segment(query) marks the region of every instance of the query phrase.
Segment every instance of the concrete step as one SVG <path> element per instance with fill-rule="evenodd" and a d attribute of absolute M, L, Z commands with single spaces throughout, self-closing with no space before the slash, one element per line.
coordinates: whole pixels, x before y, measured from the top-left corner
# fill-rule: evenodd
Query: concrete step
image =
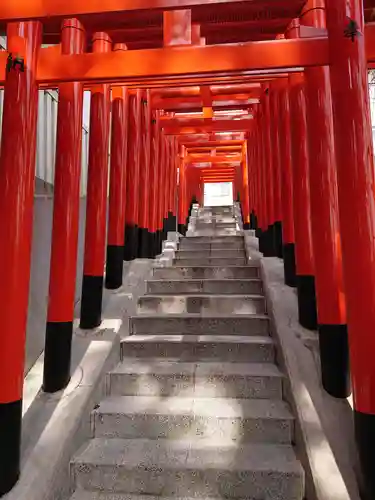
<path fill-rule="evenodd" d="M 176 250 L 175 256 L 176 260 L 189 258 L 187 259 L 216 258 L 225 258 L 229 259 L 236 258 L 245 258 L 245 253 L 244 249 L 202 249 L 192 249 Z"/>
<path fill-rule="evenodd" d="M 201 280 L 197 279 L 179 279 L 147 280 L 147 293 L 154 294 L 180 294 L 199 293 L 222 294 L 262 294 L 262 283 L 260 279 L 255 278 L 251 279 L 227 279 L 223 280 L 217 279 L 206 279 Z"/>
<path fill-rule="evenodd" d="M 243 232 L 240 230 L 229 228 L 227 229 L 218 230 L 208 229 L 204 229 L 194 230 L 194 236 L 210 237 L 222 237 L 237 236 L 242 236 Z M 191 233 L 187 233 L 187 236 L 191 236 Z"/>
<path fill-rule="evenodd" d="M 202 279 L 216 279 L 220 280 L 227 279 L 254 278 L 259 278 L 259 264 L 256 263 L 245 266 L 234 266 L 230 265 L 226 266 L 219 266 L 181 265 L 179 260 L 179 264 L 172 267 L 156 268 L 153 269 L 153 277 L 156 279 L 179 279 L 183 278 Z"/>
<path fill-rule="evenodd" d="M 181 239 L 180 241 L 186 241 L 192 244 L 199 244 L 203 243 L 214 244 L 225 244 L 229 243 L 238 242 L 244 243 L 244 238 L 242 234 L 241 235 L 223 236 L 189 236 Z"/>
<path fill-rule="evenodd" d="M 216 361 L 236 363 L 273 363 L 275 359 L 274 341 L 269 337 L 265 336 L 217 335 L 158 335 L 132 335 L 122 340 L 121 347 L 122 356 L 142 359 L 151 358 L 177 358 L 182 361 Z"/>
<path fill-rule="evenodd" d="M 267 500 L 302 500 L 304 492 L 304 473 L 290 445 L 263 444 L 245 444 L 233 442 L 214 443 L 210 440 L 177 440 L 115 439 L 95 438 L 90 441 L 76 454 L 71 463 L 71 477 L 75 488 L 101 492 L 193 497 L 201 496 L 229 498 L 248 498 Z"/>
<path fill-rule="evenodd" d="M 172 497 L 160 496 L 144 495 L 113 493 L 94 491 L 76 490 L 70 499 L 71 500 L 207 500 L 206 498 L 194 497 Z M 211 498 L 208 500 L 223 500 L 220 498 Z"/>
<path fill-rule="evenodd" d="M 175 258 L 174 261 L 175 264 L 183 266 L 242 266 L 246 265 L 247 260 L 245 256 L 239 257 L 203 257 L 193 257 L 188 258 Z"/>
<path fill-rule="evenodd" d="M 131 334 L 152 335 L 160 333 L 164 334 L 187 335 L 249 335 L 269 335 L 269 318 L 264 315 L 223 315 L 208 313 L 203 315 L 199 314 L 143 314 L 130 317 L 130 330 Z"/>
<path fill-rule="evenodd" d="M 228 229 L 236 229 L 237 225 L 236 222 L 219 222 L 211 220 L 212 221 L 206 221 L 201 219 L 197 219 L 195 227 L 197 230 L 211 228 L 215 230 Z"/>
<path fill-rule="evenodd" d="M 163 438 L 170 439 L 203 439 L 210 438 L 219 441 L 223 439 L 242 442 L 291 444 L 293 437 L 294 421 L 286 403 L 280 400 L 256 399 L 214 398 L 202 398 L 172 396 L 160 398 L 160 396 L 110 396 L 100 402 L 99 407 L 92 412 L 92 420 L 95 437 L 132 439 L 136 438 L 157 439 Z"/>
<path fill-rule="evenodd" d="M 265 298 L 260 295 L 216 295 L 203 294 L 201 295 L 145 295 L 139 298 L 137 308 L 137 314 L 178 314 L 191 313 L 204 315 L 223 314 L 266 314 L 266 309 Z"/>
<path fill-rule="evenodd" d="M 202 242 L 204 243 L 197 242 L 193 243 L 189 241 L 189 238 L 185 238 L 179 241 L 179 249 L 186 251 L 189 250 L 220 250 L 224 249 L 229 250 L 239 250 L 244 251 L 244 241 L 221 243 L 208 243 Z"/>
<path fill-rule="evenodd" d="M 235 363 L 210 361 L 202 362 L 183 362 L 178 359 L 150 358 L 142 359 L 125 358 L 109 373 L 109 393 L 114 396 L 156 396 L 161 397 L 172 396 L 211 397 L 246 398 L 269 399 L 278 400 L 282 399 L 282 388 L 283 376 L 277 367 L 270 363 Z"/>

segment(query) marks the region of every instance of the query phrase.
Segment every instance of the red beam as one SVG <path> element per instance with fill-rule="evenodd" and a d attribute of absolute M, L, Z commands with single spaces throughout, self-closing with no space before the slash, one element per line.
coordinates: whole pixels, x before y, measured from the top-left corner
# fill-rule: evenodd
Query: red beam
<path fill-rule="evenodd" d="M 213 7 L 218 4 L 231 4 L 235 7 L 245 3 L 252 4 L 255 0 L 105 0 L 107 1 L 97 0 L 80 1 L 74 0 L 19 0 L 16 2 L 13 0 L 2 0 L 0 7 L 0 20 L 8 22 L 10 21 L 38 19 L 58 17 L 64 17 L 64 18 L 85 16 L 95 14 L 99 15 L 112 14 L 120 15 L 130 11 L 159 10 L 166 10 L 197 7 L 205 5 Z"/>
<path fill-rule="evenodd" d="M 111 52 L 107 54 L 95 53 L 88 53 L 80 55 L 58 55 L 55 50 L 53 58 L 48 49 L 41 49 L 37 68 L 37 83 L 44 83 L 55 84 L 68 81 L 100 83 L 104 82 L 121 81 L 128 83 L 138 79 L 149 79 L 164 77 L 185 77 L 190 75 L 199 76 L 215 73 L 228 75 L 243 72 L 309 66 L 324 65 L 328 64 L 328 43 L 326 38 L 309 39 L 276 40 L 237 45 L 197 46 L 117 52 Z M 1 71 L 0 82 L 4 80 L 7 53 L 1 53 L 0 64 Z"/>
<path fill-rule="evenodd" d="M 193 141 L 181 138 L 180 143 L 186 146 L 187 148 L 192 147 L 202 147 L 213 148 L 223 146 L 242 146 L 243 142 L 244 141 L 236 140 L 230 140 L 204 141 L 198 140 L 200 141 Z"/>
<path fill-rule="evenodd" d="M 210 163 L 215 164 L 219 163 L 238 162 L 242 161 L 242 154 L 229 155 L 219 156 L 204 155 L 200 154 L 201 155 L 190 155 L 186 156 L 184 161 L 189 164 L 194 163 Z"/>
<path fill-rule="evenodd" d="M 193 134 L 207 132 L 219 132 L 217 131 L 226 132 L 247 131 L 251 129 L 253 120 L 211 120 L 211 121 L 202 119 L 202 120 L 197 119 L 187 120 L 182 123 L 176 119 L 170 119 L 164 121 L 162 125 L 166 134 L 168 135 Z"/>

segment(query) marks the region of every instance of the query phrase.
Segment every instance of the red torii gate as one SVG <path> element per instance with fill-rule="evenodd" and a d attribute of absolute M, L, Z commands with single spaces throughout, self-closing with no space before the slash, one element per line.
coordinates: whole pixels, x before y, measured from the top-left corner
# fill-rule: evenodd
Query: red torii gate
<path fill-rule="evenodd" d="M 261 33 L 258 23 L 246 24 L 237 36 L 233 24 L 222 34 L 211 26 L 192 29 L 188 8 L 198 16 L 214 6 L 218 13 L 237 8 L 243 13 L 260 8 L 250 0 L 149 0 L 67 1 L 3 0 L 0 6 L 0 28 L 7 28 L 8 52 L 0 52 L 0 83 L 5 88 L 3 130 L 0 154 L 0 224 L 3 234 L 0 243 L 0 312 L 3 322 L 0 357 L 0 410 L 0 495 L 10 490 L 19 476 L 23 364 L 30 267 L 33 185 L 36 143 L 37 88 L 58 86 L 60 94 L 58 124 L 51 276 L 45 356 L 44 390 L 51 392 L 64 388 L 69 381 L 77 236 L 79 171 L 83 88 L 92 90 L 88 202 L 81 326 L 89 328 L 99 325 L 103 282 L 110 92 L 112 88 L 112 145 L 110 199 L 106 284 L 110 289 L 118 286 L 123 257 L 154 256 L 166 231 L 175 227 L 176 175 L 180 168 L 178 227 L 184 232 L 192 192 L 185 179 L 197 169 L 186 167 L 179 155 L 189 141 L 203 134 L 209 142 L 217 133 L 238 131 L 244 134 L 241 169 L 236 170 L 245 222 L 256 228 L 264 255 L 284 255 L 285 283 L 297 287 L 300 323 L 319 330 L 323 388 L 335 397 L 347 397 L 349 390 L 348 328 L 356 437 L 361 461 L 366 499 L 375 498 L 375 482 L 372 471 L 375 453 L 375 366 L 373 362 L 375 318 L 375 225 L 374 176 L 366 69 L 375 63 L 375 26 L 364 23 L 364 15 L 374 7 L 372 0 L 339 0 L 335 2 L 288 0 L 286 16 L 269 26 L 269 36 Z M 260 100 L 250 104 L 254 120 L 215 120 L 217 96 L 205 86 L 261 83 L 261 91 L 255 96 L 247 89 L 245 98 Z M 184 108 L 174 101 L 161 108 L 164 95 L 153 109 L 150 88 L 199 86 L 199 99 L 188 104 L 203 109 L 203 120 L 184 122 L 169 116 L 162 125 L 162 113 Z M 151 42 L 139 40 L 139 29 L 130 41 L 141 50 L 128 50 L 121 23 L 125 17 L 139 21 L 164 10 L 164 30 L 155 32 Z M 177 22 L 187 26 L 182 40 L 174 41 L 170 29 Z M 229 41 L 242 41 L 250 27 L 255 40 L 241 45 L 225 45 Z M 42 43 L 62 31 L 55 47 L 41 48 Z M 92 52 L 84 53 L 88 32 Z M 204 39 L 220 45 L 202 45 Z M 100 22 L 99 14 L 105 14 L 106 24 Z M 16 68 L 23 61 L 24 72 Z"/>

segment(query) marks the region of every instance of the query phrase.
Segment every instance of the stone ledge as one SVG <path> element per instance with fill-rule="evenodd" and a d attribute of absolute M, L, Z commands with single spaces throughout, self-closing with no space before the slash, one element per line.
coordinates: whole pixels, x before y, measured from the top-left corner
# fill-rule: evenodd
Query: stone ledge
<path fill-rule="evenodd" d="M 285 399 L 289 402 L 296 417 L 296 446 L 306 474 L 306 500 L 360 500 L 355 472 L 356 468 L 356 455 L 352 425 L 352 412 L 348 401 L 335 399 L 324 392 L 321 387 L 320 376 L 318 339 L 316 332 L 311 332 L 298 325 L 297 302 L 295 290 L 285 285 L 283 279 L 283 260 L 276 258 L 260 258 L 261 271 L 274 340 L 277 346 L 278 364 L 287 376 L 284 392 Z"/>

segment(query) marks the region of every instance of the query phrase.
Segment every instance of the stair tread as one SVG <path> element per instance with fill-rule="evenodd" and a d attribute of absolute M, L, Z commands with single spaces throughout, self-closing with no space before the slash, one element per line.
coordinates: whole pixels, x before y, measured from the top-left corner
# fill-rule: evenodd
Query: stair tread
<path fill-rule="evenodd" d="M 232 294 L 220 294 L 203 292 L 198 294 L 196 293 L 189 293 L 183 294 L 183 297 L 190 298 L 195 298 L 199 299 L 203 298 L 226 299 L 230 300 L 231 299 L 265 299 L 265 296 L 261 294 L 238 294 L 240 293 Z M 150 298 L 165 298 L 169 300 L 173 297 L 173 293 L 169 294 L 161 293 L 148 293 L 140 297 L 140 300 L 143 300 L 145 297 Z"/>
<path fill-rule="evenodd" d="M 158 396 L 110 396 L 101 401 L 99 408 L 93 412 L 100 414 L 155 415 L 178 415 L 200 417 L 254 419 L 273 419 L 294 420 L 287 404 L 283 400 L 260 399 L 254 399 L 195 397 L 188 397 L 172 396 L 161 398 Z"/>
<path fill-rule="evenodd" d="M 183 342 L 198 343 L 215 342 L 213 343 L 254 344 L 274 344 L 273 340 L 268 336 L 255 335 L 251 336 L 233 335 L 190 335 L 192 334 L 184 335 L 175 335 L 171 334 L 165 335 L 161 334 L 145 335 L 135 334 L 122 339 L 122 343 L 153 343 L 163 341 L 161 342 L 179 343 Z"/>
<path fill-rule="evenodd" d="M 170 497 L 164 496 L 142 495 L 133 494 L 125 493 L 114 493 L 95 491 L 76 490 L 69 500 L 222 500 L 222 497 L 202 497 L 198 496 L 194 497 Z M 249 497 L 245 500 L 251 500 Z"/>
<path fill-rule="evenodd" d="M 235 442 L 231 442 L 225 439 L 191 439 L 187 440 L 149 439 L 93 438 L 80 449 L 72 460 L 76 466 L 87 464 L 98 466 L 109 466 L 131 468 L 149 468 L 154 465 L 157 469 L 223 470 L 239 471 L 254 470 L 263 472 L 270 471 L 299 475 L 303 475 L 302 468 L 291 445 L 279 444 L 264 444 L 254 443 L 246 444 Z"/>
<path fill-rule="evenodd" d="M 142 313 L 131 316 L 131 319 L 139 318 L 144 319 L 157 319 L 180 318 L 182 319 L 187 318 L 198 318 L 203 320 L 212 319 L 228 319 L 241 320 L 246 319 L 257 320 L 255 319 L 264 320 L 269 320 L 268 316 L 264 314 L 240 314 L 236 313 L 230 314 L 211 313 L 202 315 L 202 313 Z"/>
<path fill-rule="evenodd" d="M 150 374 L 157 374 L 161 375 L 178 374 L 195 375 L 195 377 L 210 375 L 211 376 L 253 376 L 284 377 L 277 366 L 271 363 L 241 363 L 219 362 L 188 362 L 180 361 L 176 358 L 147 358 L 147 360 L 137 359 L 126 357 L 110 372 L 114 374 L 137 374 L 141 375 Z"/>
<path fill-rule="evenodd" d="M 253 277 L 255 278 L 249 278 L 246 277 L 242 278 L 198 278 L 164 278 L 166 279 L 160 278 L 159 279 L 151 278 L 146 280 L 146 283 L 151 282 L 177 282 L 181 283 L 196 282 L 221 282 L 219 281 L 226 282 L 259 282 L 263 281 L 259 278 Z"/>

